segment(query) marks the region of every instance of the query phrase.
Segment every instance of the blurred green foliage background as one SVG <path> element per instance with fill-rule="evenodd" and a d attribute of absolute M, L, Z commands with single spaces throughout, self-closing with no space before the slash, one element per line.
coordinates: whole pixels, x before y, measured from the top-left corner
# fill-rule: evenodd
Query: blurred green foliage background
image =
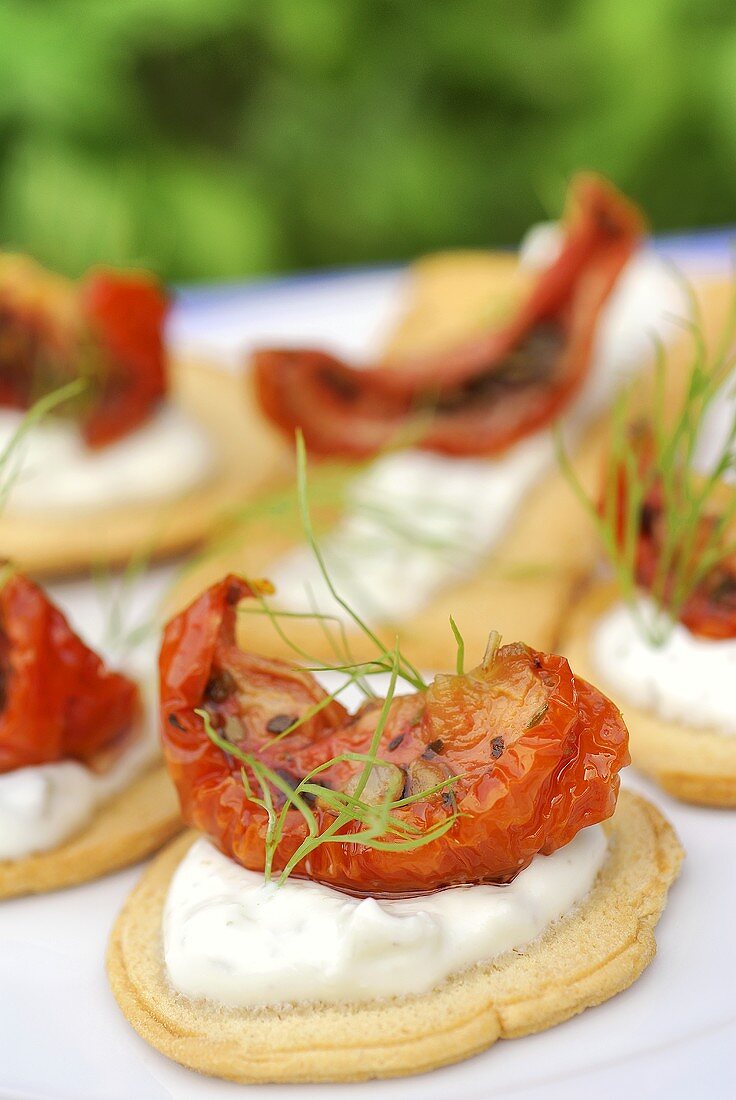
<path fill-rule="evenodd" d="M 147 263 L 172 280 L 231 278 L 264 271 L 398 259 L 441 246 L 513 243 L 532 220 L 558 210 L 566 176 L 580 166 L 599 168 L 645 205 L 656 230 L 736 222 L 736 3 L 724 0 L 0 0 L 0 240 L 72 275 L 94 261 Z"/>

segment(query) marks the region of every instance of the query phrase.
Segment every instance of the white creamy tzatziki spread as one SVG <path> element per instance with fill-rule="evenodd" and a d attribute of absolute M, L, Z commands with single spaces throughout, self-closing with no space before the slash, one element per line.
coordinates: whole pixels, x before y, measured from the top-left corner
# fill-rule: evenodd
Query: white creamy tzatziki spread
<path fill-rule="evenodd" d="M 203 998 L 232 1007 L 287 1005 L 306 1001 L 357 1002 L 427 992 L 452 974 L 532 942 L 587 897 L 606 858 L 607 842 L 601 825 L 583 829 L 570 843 L 550 856 L 538 856 L 510 885 L 458 887 L 412 898 L 355 898 L 314 882 L 289 878 L 283 885 L 265 884 L 263 875 L 242 868 L 201 837 L 188 851 L 170 883 L 163 919 L 164 958 L 169 980 L 177 991 L 193 999 Z"/>
<path fill-rule="evenodd" d="M 504 536 L 523 498 L 555 463 L 552 431 L 545 429 L 519 441 L 497 458 L 453 458 L 411 449 L 377 458 L 352 484 L 343 519 L 320 541 L 330 574 L 341 596 L 368 622 L 404 621 L 427 605 L 439 590 L 471 574 Z M 564 418 L 568 439 L 573 439 L 608 403 L 627 375 L 651 357 L 653 332 L 666 341 L 676 330 L 668 317 L 688 310 L 680 287 L 654 253 L 643 251 L 631 259 L 601 314 L 591 369 L 580 396 L 572 404 Z M 310 549 L 303 544 L 276 561 L 268 574 L 276 587 L 279 605 L 292 611 L 319 612 L 345 619 L 344 610 L 332 599 Z M 536 269 L 552 262 L 562 239 L 556 225 L 541 225 L 530 233 L 520 252 L 521 263 Z"/>
<path fill-rule="evenodd" d="M 81 762 L 66 760 L 20 768 L 0 774 L 0 860 L 14 860 L 55 848 L 83 828 L 91 819 L 98 808 L 127 787 L 161 754 L 154 712 L 150 707 L 143 712 L 150 716 L 143 720 L 142 730 L 105 772 L 96 773 Z"/>
<path fill-rule="evenodd" d="M 718 640 L 697 637 L 679 622 L 673 624 L 663 644 L 654 645 L 643 633 L 635 615 L 626 604 L 620 602 L 607 611 L 593 628 L 590 641 L 591 653 L 596 670 L 605 684 L 619 699 L 656 715 L 663 720 L 729 736 L 736 736 L 736 712 L 733 686 L 736 679 L 736 640 Z M 654 614 L 649 601 L 641 599 L 640 615 Z"/>
<path fill-rule="evenodd" d="M 205 483 L 213 473 L 216 457 L 213 445 L 203 426 L 174 404 L 165 404 L 150 420 L 123 438 L 103 448 L 91 449 L 85 445 L 77 426 L 73 421 L 49 417 L 28 430 L 10 461 L 8 472 L 15 478 L 6 507 L 7 513 L 59 515 L 130 504 L 138 505 L 173 499 Z M 23 413 L 3 408 L 0 412 L 0 453 L 4 450 L 22 422 Z"/>

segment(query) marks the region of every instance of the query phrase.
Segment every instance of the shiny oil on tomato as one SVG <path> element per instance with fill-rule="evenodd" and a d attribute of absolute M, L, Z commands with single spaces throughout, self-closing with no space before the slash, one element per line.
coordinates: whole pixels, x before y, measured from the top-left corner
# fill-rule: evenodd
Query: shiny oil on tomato
<path fill-rule="evenodd" d="M 566 660 L 518 644 L 502 646 L 466 675 L 438 675 L 427 690 L 393 698 L 378 749 L 380 789 L 395 798 L 426 792 L 454 776 L 453 784 L 394 812 L 423 831 L 454 818 L 446 834 L 410 851 L 383 851 L 348 842 L 318 846 L 296 868 L 295 873 L 355 893 L 413 893 L 457 884 L 509 881 L 539 853 L 550 853 L 570 841 L 581 828 L 609 818 L 615 808 L 621 767 L 628 763 L 627 732 L 617 708 L 592 686 L 574 676 Z M 291 664 L 244 652 L 236 642 L 237 605 L 255 592 L 247 582 L 231 575 L 208 590 L 167 625 L 160 657 L 162 735 L 166 760 L 179 793 L 185 820 L 209 836 L 221 850 L 251 870 L 264 869 L 266 813 L 249 799 L 241 775 L 241 763 L 212 742 L 196 709 L 205 707 L 213 727 L 228 740 L 267 765 L 293 786 L 314 768 L 346 752 L 366 752 L 377 726 L 382 703 L 370 699 L 353 715 L 333 700 L 290 733 L 281 734 L 327 696 L 312 674 Z M 291 808 L 273 866 L 281 869 L 306 836 L 305 818 Z M 336 790 L 347 790 L 358 765 L 343 761 L 321 772 L 320 781 Z M 334 812 L 317 798 L 312 808 L 322 833 L 334 820 Z"/>

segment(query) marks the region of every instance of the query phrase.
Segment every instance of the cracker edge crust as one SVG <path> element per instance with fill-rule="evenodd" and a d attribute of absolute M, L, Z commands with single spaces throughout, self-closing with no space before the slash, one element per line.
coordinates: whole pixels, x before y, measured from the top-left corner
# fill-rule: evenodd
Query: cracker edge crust
<path fill-rule="evenodd" d="M 88 881 L 136 862 L 159 848 L 183 829 L 177 796 L 165 766 L 157 763 L 132 782 L 130 786 L 102 806 L 84 829 L 59 847 L 20 859 L 0 862 L 0 900 L 50 891 Z"/>
<path fill-rule="evenodd" d="M 527 948 L 451 977 L 429 994 L 365 1005 L 304 1005 L 289 1009 L 236 1010 L 188 1000 L 169 988 L 161 955 L 160 928 L 164 901 L 171 876 L 194 837 L 190 832 L 167 847 L 150 866 L 129 897 L 112 930 L 107 957 L 107 969 L 112 991 L 123 1013 L 140 1036 L 169 1058 L 199 1072 L 244 1083 L 353 1081 L 421 1073 L 477 1054 L 501 1038 L 513 1038 L 544 1030 L 610 998 L 633 983 L 655 955 L 654 929 L 666 902 L 668 889 L 678 874 L 683 853 L 672 827 L 654 806 L 639 796 L 624 790 L 615 817 L 606 825 L 611 847 L 606 862 L 588 899 Z"/>
<path fill-rule="evenodd" d="M 672 722 L 667 722 L 616 697 L 616 692 L 609 692 L 617 705 L 621 708 L 629 730 L 629 744 L 633 765 L 652 778 L 668 793 L 685 802 L 709 807 L 736 808 L 736 737 L 726 737 L 707 730 L 697 730 Z M 591 631 L 596 621 L 618 598 L 615 584 L 591 586 L 571 611 L 569 633 L 563 644 L 563 650 L 577 674 L 595 683 L 604 691 L 608 692 L 605 678 L 594 666 L 590 655 L 589 642 Z"/>

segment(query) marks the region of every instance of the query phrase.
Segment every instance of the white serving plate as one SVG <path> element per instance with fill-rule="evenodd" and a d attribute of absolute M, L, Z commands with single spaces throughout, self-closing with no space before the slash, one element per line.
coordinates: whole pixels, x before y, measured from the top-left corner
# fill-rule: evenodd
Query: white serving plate
<path fill-rule="evenodd" d="M 222 1100 L 244 1095 L 255 1100 L 377 1098 L 381 1100 L 484 1100 L 491 1097 L 519 1100 L 587 1100 L 591 1097 L 679 1098 L 736 1096 L 736 815 L 679 805 L 631 772 L 626 784 L 649 795 L 672 820 L 689 855 L 657 932 L 659 956 L 632 989 L 573 1020 L 538 1036 L 497 1044 L 491 1050 L 464 1063 L 421 1077 L 343 1086 L 240 1086 L 204 1078 L 174 1065 L 139 1040 L 119 1012 L 106 983 L 103 961 L 109 927 L 141 870 L 139 866 L 93 883 L 49 895 L 0 903 L 0 1099 L 13 1100 Z M 170 328 L 170 341 L 178 348 L 206 352 L 233 366 L 249 345 L 267 343 L 320 342 L 346 355 L 364 355 L 394 318 L 401 271 L 344 273 L 182 295 Z M 53 591 L 91 642 L 99 637 L 102 614 L 97 591 L 88 581 L 55 585 Z M 722 238 L 677 242 L 678 250 L 699 266 L 724 265 Z M 164 590 L 172 575 L 172 567 L 154 569 L 136 585 L 135 602 L 143 608 Z"/>

